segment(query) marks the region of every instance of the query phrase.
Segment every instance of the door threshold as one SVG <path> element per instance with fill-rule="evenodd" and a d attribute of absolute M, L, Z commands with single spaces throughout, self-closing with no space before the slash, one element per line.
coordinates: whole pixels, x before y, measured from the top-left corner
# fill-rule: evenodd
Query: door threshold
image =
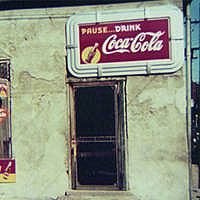
<path fill-rule="evenodd" d="M 138 200 L 138 198 L 129 191 L 94 191 L 84 190 L 80 191 L 74 190 L 70 190 L 68 191 L 67 191 L 65 196 L 59 198 L 56 200 L 123 200 Z"/>

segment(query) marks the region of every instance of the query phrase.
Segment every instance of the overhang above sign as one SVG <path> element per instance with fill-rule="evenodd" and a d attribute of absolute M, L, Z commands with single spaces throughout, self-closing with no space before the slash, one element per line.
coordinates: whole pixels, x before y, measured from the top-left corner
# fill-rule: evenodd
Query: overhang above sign
<path fill-rule="evenodd" d="M 84 14 L 78 14 L 71 16 L 67 24 L 66 29 L 67 41 L 68 69 L 71 74 L 77 77 L 90 77 L 113 76 L 127 75 L 144 74 L 171 73 L 176 71 L 182 67 L 184 60 L 184 45 L 183 22 L 182 12 L 177 8 L 173 6 L 161 6 L 157 7 L 151 7 L 135 9 L 95 12 Z"/>

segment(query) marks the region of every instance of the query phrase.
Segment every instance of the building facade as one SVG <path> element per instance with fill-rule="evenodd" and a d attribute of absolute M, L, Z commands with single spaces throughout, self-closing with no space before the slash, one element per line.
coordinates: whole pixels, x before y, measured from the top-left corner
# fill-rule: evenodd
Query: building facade
<path fill-rule="evenodd" d="M 1 86 L 0 93 L 1 97 L 0 106 L 2 110 L 0 119 L 1 143 L 1 168 L 0 199 L 81 199 L 111 199 L 166 200 L 170 199 L 183 200 L 190 200 L 188 142 L 186 104 L 186 67 L 179 62 L 176 69 L 171 71 L 156 72 L 156 65 L 160 70 L 163 65 L 162 59 L 169 60 L 176 55 L 182 55 L 184 48 L 173 50 L 173 55 L 167 55 L 159 52 L 163 47 L 162 42 L 154 46 L 152 67 L 145 63 L 144 72 L 138 73 L 133 72 L 126 74 L 120 67 L 116 67 L 119 72 L 111 72 L 117 62 L 124 62 L 123 52 L 114 60 L 113 54 L 107 70 L 106 57 L 103 65 L 98 65 L 94 74 L 90 67 L 97 63 L 99 59 L 103 59 L 102 52 L 98 54 L 97 45 L 80 50 L 70 41 L 78 39 L 77 22 L 72 20 L 74 15 L 79 20 L 83 20 L 83 26 L 79 27 L 82 34 L 88 36 L 82 39 L 83 44 L 100 38 L 93 36 L 97 33 L 108 33 L 106 29 L 100 27 L 96 22 L 89 26 L 87 20 L 90 13 L 116 13 L 123 9 L 120 17 L 125 21 L 127 26 L 121 26 L 115 25 L 121 32 L 140 31 L 140 26 L 134 22 L 135 26 L 128 26 L 131 20 L 140 20 L 141 25 L 145 23 L 146 17 L 141 20 L 140 13 L 146 11 L 147 18 L 151 18 L 147 10 L 153 7 L 158 14 L 156 7 L 164 9 L 169 7 L 182 14 L 182 1 L 155 1 L 114 4 L 52 8 L 9 10 L 0 12 L 0 28 Z M 176 42 L 185 39 L 171 33 L 169 28 L 168 38 L 173 40 L 165 51 L 170 52 Z M 127 40 L 123 43 L 121 39 L 110 42 L 110 50 L 114 44 L 117 50 L 129 44 Z M 154 42 L 142 47 L 144 51 L 151 48 L 159 40 L 154 38 Z M 109 27 L 113 17 L 109 14 L 110 20 L 100 22 Z M 77 65 L 77 58 L 83 63 L 76 68 L 81 70 L 73 74 Z M 143 53 L 136 63 L 143 64 Z M 159 13 L 159 21 L 164 23 L 168 18 L 163 19 Z M 130 66 L 124 70 L 128 72 L 132 65 L 132 60 Z M 123 18 L 130 10 L 135 11 Z M 151 27 L 156 29 L 156 20 Z M 183 28 L 183 21 L 179 28 L 180 32 Z M 150 54 L 144 59 L 146 63 Z M 172 22 L 168 20 L 166 27 Z M 79 56 L 85 49 L 85 54 Z M 140 37 L 140 42 L 145 41 Z M 84 15 L 86 20 L 84 24 Z"/>

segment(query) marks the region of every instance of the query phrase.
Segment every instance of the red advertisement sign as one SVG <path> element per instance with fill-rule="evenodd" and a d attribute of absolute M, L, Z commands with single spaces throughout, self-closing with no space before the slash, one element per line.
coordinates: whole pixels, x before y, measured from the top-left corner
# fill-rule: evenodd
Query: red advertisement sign
<path fill-rule="evenodd" d="M 16 175 L 15 166 L 15 160 L 13 159 L 2 159 L 4 160 L 0 160 L 0 182 L 15 182 Z"/>
<path fill-rule="evenodd" d="M 8 95 L 8 84 L 3 82 L 2 84 L 0 81 L 0 97 L 7 97 Z"/>
<path fill-rule="evenodd" d="M 8 83 L 2 81 L 2 83 L 0 80 L 0 124 L 6 119 L 7 119 L 9 115 L 8 108 L 8 103 L 7 105 L 8 101 Z M 4 101 L 4 106 L 2 105 L 3 103 Z"/>
<path fill-rule="evenodd" d="M 170 53 L 169 18 L 162 18 L 160 19 L 154 19 L 131 21 L 124 21 L 108 23 L 102 23 L 98 24 L 94 23 L 90 24 L 80 24 L 78 28 L 79 28 L 79 40 L 80 64 L 85 64 L 108 63 L 141 61 L 169 59 L 170 57 Z"/>
<path fill-rule="evenodd" d="M 0 107 L 0 125 L 6 118 L 7 120 L 9 113 L 8 115 L 8 110 L 4 107 Z"/>

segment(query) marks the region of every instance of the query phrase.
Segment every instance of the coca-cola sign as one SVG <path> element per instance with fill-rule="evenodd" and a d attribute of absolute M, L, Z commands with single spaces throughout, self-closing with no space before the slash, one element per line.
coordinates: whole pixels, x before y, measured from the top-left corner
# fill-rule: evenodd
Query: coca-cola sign
<path fill-rule="evenodd" d="M 80 64 L 108 63 L 120 62 L 139 61 L 153 60 L 168 59 L 170 58 L 170 53 L 169 26 L 169 21 L 168 17 L 163 19 L 156 19 L 137 21 L 125 21 L 112 23 L 92 24 L 83 24 L 79 25 Z"/>
<path fill-rule="evenodd" d="M 180 69 L 183 65 L 184 61 L 184 41 L 183 16 L 182 11 L 176 7 L 169 5 L 165 6 L 160 6 L 140 8 L 136 8 L 121 10 L 105 10 L 76 14 L 71 16 L 67 23 L 66 29 L 67 68 L 68 72 L 72 75 L 79 78 L 84 77 L 99 77 L 118 76 L 137 75 L 150 74 L 173 73 Z"/>

